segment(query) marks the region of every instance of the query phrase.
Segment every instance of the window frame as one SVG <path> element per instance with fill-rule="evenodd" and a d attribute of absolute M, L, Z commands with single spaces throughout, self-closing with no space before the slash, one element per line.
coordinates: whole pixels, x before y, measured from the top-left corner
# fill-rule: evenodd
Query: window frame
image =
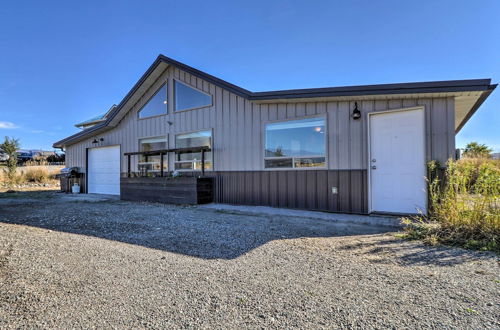
<path fill-rule="evenodd" d="M 271 120 L 263 121 L 261 131 L 261 142 L 262 140 L 261 150 L 262 160 L 261 165 L 263 170 L 268 171 L 291 171 L 289 170 L 297 171 L 301 171 L 320 170 L 324 170 L 329 168 L 329 141 L 328 137 L 329 133 L 328 120 L 328 113 L 323 114 L 304 116 L 283 119 Z M 292 121 L 297 121 L 307 119 L 313 119 L 316 118 L 320 118 L 324 120 L 325 133 L 324 136 L 325 148 L 325 152 L 324 156 L 322 155 L 295 156 L 277 157 L 266 157 L 266 136 L 267 138 L 266 126 L 269 124 L 282 123 Z M 319 157 L 325 157 L 325 166 L 317 167 L 295 167 L 295 159 L 308 158 L 317 158 Z M 265 163 L 267 159 L 288 159 L 291 158 L 292 162 L 292 167 L 285 167 L 267 168 Z"/>
<path fill-rule="evenodd" d="M 156 139 L 164 138 L 166 144 L 166 148 L 164 149 L 168 149 L 169 144 L 169 133 L 164 135 L 142 137 L 138 137 L 138 150 L 141 151 L 141 140 L 152 139 L 158 138 Z M 166 169 L 163 169 L 163 171 L 169 171 L 169 157 L 168 153 L 166 153 L 162 156 L 165 157 L 164 162 L 164 167 L 166 164 Z M 140 172 L 139 169 L 139 165 L 142 164 L 153 164 L 157 162 L 141 162 L 140 160 L 142 155 L 137 155 L 139 156 L 137 160 L 137 171 Z M 151 170 L 147 172 L 157 173 L 161 173 L 161 169 L 157 170 Z M 156 155 L 154 156 L 158 156 L 160 155 Z"/>
<path fill-rule="evenodd" d="M 191 84 L 184 82 L 176 78 L 172 78 L 172 99 L 173 97 L 172 106 L 172 112 L 175 113 L 186 111 L 188 111 L 205 108 L 212 107 L 214 104 L 212 95 L 191 85 Z M 210 97 L 210 104 L 202 106 L 188 108 L 180 110 L 176 110 L 176 88 L 175 86 L 176 82 L 180 83 L 186 86 L 204 94 Z"/>
<path fill-rule="evenodd" d="M 189 134 L 200 132 L 209 131 L 211 135 L 211 147 L 212 159 L 210 160 L 212 164 L 211 168 L 205 168 L 205 171 L 215 171 L 214 162 L 214 130 L 213 128 L 210 128 L 206 129 L 202 129 L 182 132 L 174 134 L 174 140 L 173 138 L 174 148 L 177 148 L 176 141 L 176 137 L 180 135 L 184 135 Z M 201 168 L 200 170 L 194 170 L 194 165 L 192 169 L 176 169 L 175 167 L 176 163 L 185 163 L 187 162 L 194 163 L 194 161 L 177 161 L 177 153 L 174 153 L 173 167 L 172 171 L 185 172 L 201 172 Z M 206 158 L 205 161 L 207 160 Z"/>
<path fill-rule="evenodd" d="M 167 115 L 169 114 L 169 87 L 170 85 L 168 79 L 165 79 L 162 83 L 148 99 L 144 103 L 137 111 L 137 119 L 140 120 L 148 119 Z M 166 112 L 161 114 L 153 115 L 145 117 L 140 117 L 140 113 L 144 108 L 157 94 L 163 86 L 166 86 L 166 89 L 167 103 L 165 104 L 166 108 Z"/>

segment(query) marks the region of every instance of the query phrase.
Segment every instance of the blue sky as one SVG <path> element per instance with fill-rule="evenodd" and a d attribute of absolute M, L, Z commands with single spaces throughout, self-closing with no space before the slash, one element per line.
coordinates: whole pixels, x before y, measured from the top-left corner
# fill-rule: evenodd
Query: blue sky
<path fill-rule="evenodd" d="M 51 148 L 52 143 L 77 131 L 74 124 L 104 112 L 114 103 L 118 103 L 153 61 L 161 53 L 252 91 L 403 82 L 481 78 L 492 78 L 494 83 L 500 82 L 500 1 L 280 1 L 145 1 L 13 1 L 3 2 L 0 11 L 0 135 L 19 137 L 24 148 Z M 457 136 L 457 146 L 473 140 L 488 144 L 500 152 L 500 88 L 483 105 Z"/>

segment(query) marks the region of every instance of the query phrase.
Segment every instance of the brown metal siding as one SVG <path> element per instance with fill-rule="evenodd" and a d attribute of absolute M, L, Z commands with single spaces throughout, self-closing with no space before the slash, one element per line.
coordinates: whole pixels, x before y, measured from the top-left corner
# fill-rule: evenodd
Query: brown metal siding
<path fill-rule="evenodd" d="M 211 173 L 215 178 L 215 202 L 222 203 L 250 205 L 260 205 L 278 207 L 352 213 L 367 213 L 367 175 L 366 170 L 331 170 L 295 171 L 232 171 Z M 331 187 L 337 187 L 339 194 L 332 194 Z"/>

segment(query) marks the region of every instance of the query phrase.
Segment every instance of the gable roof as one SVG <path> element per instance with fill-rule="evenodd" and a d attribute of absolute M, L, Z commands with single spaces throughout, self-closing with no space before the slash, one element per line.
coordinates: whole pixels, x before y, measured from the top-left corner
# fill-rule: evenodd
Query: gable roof
<path fill-rule="evenodd" d="M 246 99 L 256 101 L 279 100 L 306 99 L 310 98 L 359 96 L 376 95 L 406 94 L 442 93 L 465 92 L 483 92 L 457 128 L 457 132 L 480 106 L 497 85 L 491 85 L 491 79 L 481 79 L 423 82 L 369 85 L 300 89 L 257 92 L 252 92 L 168 57 L 160 54 L 148 69 L 117 106 L 112 107 L 104 120 L 89 128 L 68 137 L 53 144 L 53 148 L 61 148 L 69 144 L 76 143 L 91 134 L 113 128 L 110 124 L 115 116 L 122 110 L 124 106 L 160 64 L 171 65 Z"/>

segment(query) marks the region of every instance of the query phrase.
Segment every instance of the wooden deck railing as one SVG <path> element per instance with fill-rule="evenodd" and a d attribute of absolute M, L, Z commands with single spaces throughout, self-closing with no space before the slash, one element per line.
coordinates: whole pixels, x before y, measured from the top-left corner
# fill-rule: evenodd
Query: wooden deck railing
<path fill-rule="evenodd" d="M 165 149 L 150 151 L 134 152 L 130 152 L 124 153 L 124 156 L 127 156 L 127 177 L 131 177 L 131 155 L 141 155 L 146 157 L 151 156 L 160 155 L 160 177 L 164 177 L 164 161 L 163 156 L 173 152 L 174 153 L 201 152 L 201 171 L 203 176 L 205 173 L 205 152 L 211 151 L 210 147 L 205 146 L 201 147 L 195 147 L 181 148 Z"/>

